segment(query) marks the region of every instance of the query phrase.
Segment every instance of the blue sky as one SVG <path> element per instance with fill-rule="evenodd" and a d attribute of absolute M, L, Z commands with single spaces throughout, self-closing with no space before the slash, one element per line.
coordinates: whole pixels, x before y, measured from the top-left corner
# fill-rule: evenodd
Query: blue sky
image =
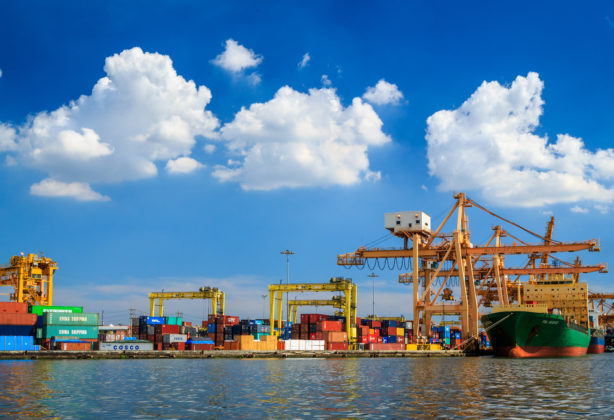
<path fill-rule="evenodd" d="M 0 3 L 0 214 L 5 222 L 0 256 L 41 251 L 59 262 L 55 288 L 57 304 L 81 304 L 94 313 L 105 309 L 105 320 L 126 322 L 129 307 L 147 310 L 146 293 L 157 290 L 191 290 L 205 284 L 226 290 L 230 314 L 261 316 L 267 284 L 285 279 L 285 258 L 278 252 L 291 248 L 291 281 L 318 282 L 339 275 L 351 277 L 359 284 L 359 315 L 370 313 L 371 291 L 368 272 L 337 267 L 336 257 L 384 235 L 383 212 L 422 209 L 438 223 L 452 204 L 453 191 L 461 191 L 498 212 L 542 234 L 550 214 L 556 215 L 555 238 L 566 241 L 600 238 L 602 253 L 581 255 L 585 264 L 609 262 L 614 252 L 611 217 L 614 200 L 614 154 L 612 150 L 614 95 L 614 7 L 607 2 L 563 5 L 559 2 L 467 3 L 389 2 L 386 6 L 340 2 L 173 2 L 145 2 Z M 376 312 L 387 315 L 410 314 L 410 288 L 396 283 L 398 272 L 382 271 L 376 285 Z M 484 242 L 496 221 L 471 210 L 470 219 L 474 243 Z M 167 307 L 197 321 L 207 309 L 199 302 L 175 302 Z M 613 290 L 608 274 L 586 276 L 593 289 Z M 401 245 L 392 237 L 384 246 Z"/>

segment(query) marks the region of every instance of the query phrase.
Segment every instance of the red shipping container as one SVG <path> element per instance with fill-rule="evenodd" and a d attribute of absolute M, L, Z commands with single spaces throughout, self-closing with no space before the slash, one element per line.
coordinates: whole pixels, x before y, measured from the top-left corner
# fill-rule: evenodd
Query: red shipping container
<path fill-rule="evenodd" d="M 216 322 L 216 315 L 210 314 L 208 316 L 208 323 L 215 324 Z"/>
<path fill-rule="evenodd" d="M 24 302 L 0 302 L 0 313 L 19 313 L 28 314 L 28 304 Z M 20 325 L 20 324 L 10 324 L 8 325 Z M 27 324 L 21 324 L 22 326 Z"/>
<path fill-rule="evenodd" d="M 185 351 L 185 342 L 182 342 L 178 343 L 173 343 L 176 344 L 176 349 L 180 351 Z"/>
<path fill-rule="evenodd" d="M 362 336 L 367 336 L 369 333 L 369 327 L 367 326 L 358 326 L 357 329 L 357 335 Z"/>
<path fill-rule="evenodd" d="M 154 349 L 159 351 L 163 349 L 163 343 L 155 343 L 154 345 Z"/>
<path fill-rule="evenodd" d="M 0 312 L 0 325 L 25 325 L 32 326 L 36 324 L 37 320 L 37 315 L 28 313 L 16 313 Z"/>
<path fill-rule="evenodd" d="M 207 329 L 208 327 L 208 322 L 206 321 L 202 321 L 201 326 L 203 329 Z"/>
<path fill-rule="evenodd" d="M 91 343 L 87 342 L 56 342 L 55 346 L 56 350 L 71 351 L 91 351 Z"/>
<path fill-rule="evenodd" d="M 348 343 L 332 342 L 330 342 L 326 344 L 326 349 L 329 350 L 348 350 Z"/>
<path fill-rule="evenodd" d="M 380 329 L 374 329 L 374 334 L 376 337 L 380 337 Z"/>
<path fill-rule="evenodd" d="M 309 332 L 309 324 L 300 324 L 300 329 L 301 335 L 304 334 L 308 334 Z"/>
<path fill-rule="evenodd" d="M 309 333 L 308 337 L 310 337 L 307 339 L 311 340 L 315 340 L 319 339 L 317 337 L 317 333 Z"/>
<path fill-rule="evenodd" d="M 355 324 L 356 326 L 360 326 L 361 324 L 362 319 L 360 317 L 356 317 Z"/>
<path fill-rule="evenodd" d="M 300 319 L 300 323 L 303 324 L 307 324 L 309 323 L 310 315 L 308 314 L 301 314 Z"/>
<path fill-rule="evenodd" d="M 214 350 L 215 345 L 213 344 L 199 343 L 187 343 L 186 345 L 186 349 L 192 351 L 209 351 Z"/>
<path fill-rule="evenodd" d="M 328 320 L 328 315 L 320 314 L 310 314 L 309 317 L 309 323 L 314 324 L 315 324 L 320 321 L 323 321 Z"/>
<path fill-rule="evenodd" d="M 160 334 L 164 335 L 165 334 L 179 334 L 180 332 L 180 326 L 178 325 L 155 325 L 155 331 L 156 335 Z"/>
<path fill-rule="evenodd" d="M 277 350 L 285 350 L 285 341 L 281 340 L 280 339 L 277 343 Z"/>
<path fill-rule="evenodd" d="M 378 336 L 377 339 L 377 343 L 383 343 L 383 338 L 380 336 Z"/>
<path fill-rule="evenodd" d="M 184 326 L 192 326 L 192 322 L 185 321 L 181 324 Z"/>
<path fill-rule="evenodd" d="M 377 338 L 374 334 L 370 334 L 366 337 L 368 337 L 368 342 L 371 343 L 375 343 L 377 342 Z"/>
<path fill-rule="evenodd" d="M 155 335 L 147 335 L 147 338 L 145 338 L 149 341 L 150 341 L 154 342 L 155 340 Z"/>
<path fill-rule="evenodd" d="M 314 339 L 317 340 L 326 340 L 325 333 L 320 331 L 315 333 L 314 333 L 316 338 Z"/>
<path fill-rule="evenodd" d="M 342 331 L 342 322 L 340 321 L 321 321 L 317 323 L 317 330 L 320 331 L 326 332 L 327 331 Z"/>
<path fill-rule="evenodd" d="M 357 337 L 358 342 L 361 343 L 368 343 L 368 335 L 365 335 Z"/>

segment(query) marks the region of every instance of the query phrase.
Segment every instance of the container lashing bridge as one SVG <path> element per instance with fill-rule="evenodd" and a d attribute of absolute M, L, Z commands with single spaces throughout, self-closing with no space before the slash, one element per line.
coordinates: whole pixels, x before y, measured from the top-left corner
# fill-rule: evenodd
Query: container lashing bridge
<path fill-rule="evenodd" d="M 32 254 L 23 255 L 11 257 L 9 265 L 0 266 L 0 286 L 5 286 L 12 287 L 14 291 L 9 297 L 11 301 L 20 302 L 25 302 L 31 305 L 43 305 L 45 306 L 53 304 L 53 279 L 54 273 L 58 268 L 56 262 L 49 258 L 44 257 L 42 254 Z"/>

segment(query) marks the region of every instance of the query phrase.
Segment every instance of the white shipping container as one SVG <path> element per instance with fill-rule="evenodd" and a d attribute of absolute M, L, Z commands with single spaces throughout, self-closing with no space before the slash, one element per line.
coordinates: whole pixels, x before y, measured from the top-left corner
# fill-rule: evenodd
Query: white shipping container
<path fill-rule="evenodd" d="M 167 344 L 172 343 L 183 343 L 187 341 L 187 335 L 183 334 L 164 334 L 163 337 L 163 343 Z"/>
<path fill-rule="evenodd" d="M 110 342 L 108 343 L 99 343 L 100 347 L 100 351 L 153 351 L 153 345 L 151 342 L 145 343 L 134 343 L 128 342 L 116 343 Z"/>
<path fill-rule="evenodd" d="M 155 325 L 148 325 L 147 328 L 147 335 L 155 335 Z"/>

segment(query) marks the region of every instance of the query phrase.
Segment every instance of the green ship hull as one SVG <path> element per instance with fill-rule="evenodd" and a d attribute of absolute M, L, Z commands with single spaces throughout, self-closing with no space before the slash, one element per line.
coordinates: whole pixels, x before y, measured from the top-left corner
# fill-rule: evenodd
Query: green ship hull
<path fill-rule="evenodd" d="M 558 357 L 579 356 L 586 355 L 590 340 L 590 330 L 574 324 L 568 324 L 561 315 L 515 310 L 502 311 L 482 316 L 482 323 L 488 334 L 495 355 L 499 356 L 519 358 L 536 357 Z"/>

